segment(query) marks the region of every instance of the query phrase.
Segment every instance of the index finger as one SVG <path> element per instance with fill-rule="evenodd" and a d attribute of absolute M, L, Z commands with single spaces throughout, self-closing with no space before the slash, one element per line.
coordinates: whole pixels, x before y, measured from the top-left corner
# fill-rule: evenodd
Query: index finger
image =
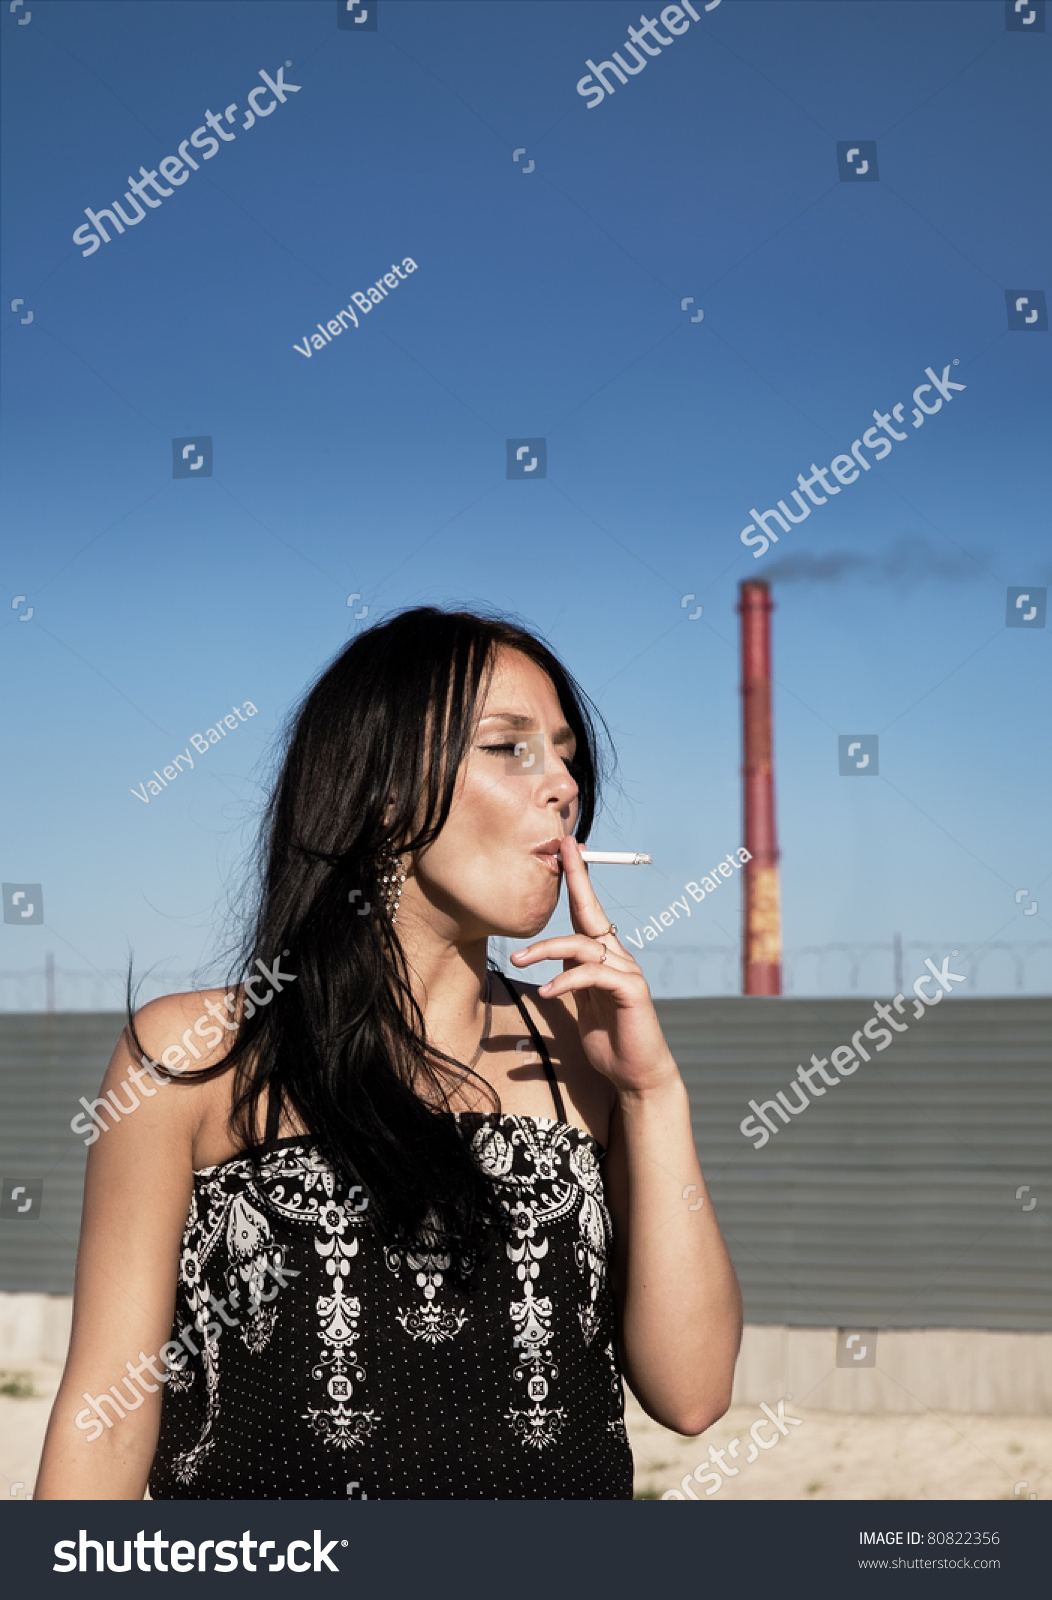
<path fill-rule="evenodd" d="M 586 865 L 582 859 L 576 839 L 571 835 L 566 835 L 561 842 L 561 857 L 566 882 L 571 919 L 576 930 L 591 937 L 596 937 L 610 929 L 611 920 L 606 914 L 592 887 Z"/>

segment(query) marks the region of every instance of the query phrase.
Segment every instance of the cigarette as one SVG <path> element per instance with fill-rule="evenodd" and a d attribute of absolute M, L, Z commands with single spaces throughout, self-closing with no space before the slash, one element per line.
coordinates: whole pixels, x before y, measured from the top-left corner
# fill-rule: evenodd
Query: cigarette
<path fill-rule="evenodd" d="M 652 864 L 652 857 L 648 854 L 624 852 L 596 851 L 587 849 L 580 852 L 582 860 L 586 863 L 618 865 L 639 865 Z"/>

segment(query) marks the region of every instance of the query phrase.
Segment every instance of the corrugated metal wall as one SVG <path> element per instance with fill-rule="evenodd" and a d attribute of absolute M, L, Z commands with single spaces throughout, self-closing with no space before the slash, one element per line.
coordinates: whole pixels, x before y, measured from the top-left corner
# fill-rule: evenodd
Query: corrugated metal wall
<path fill-rule="evenodd" d="M 85 1013 L 0 1013 L 0 1179 L 5 1212 L 11 1208 L 8 1198 L 14 1185 L 43 1180 L 42 1200 L 25 1218 L 0 1214 L 0 1291 L 71 1294 L 87 1151 L 82 1138 L 70 1131 L 70 1120 L 81 1111 L 79 1097 L 95 1098 L 105 1069 L 124 1025 L 121 1013 L 89 1012 Z"/>
<path fill-rule="evenodd" d="M 739 1132 L 750 1098 L 762 1103 L 788 1087 L 798 1065 L 846 1043 L 874 1012 L 867 1000 L 725 999 L 659 1002 L 664 1029 L 690 1090 L 696 1146 L 742 1284 L 748 1322 L 847 1327 L 968 1327 L 1023 1330 L 1052 1329 L 1052 1054 L 1049 1047 L 1052 999 L 973 999 L 948 997 L 917 1021 L 907 1009 L 908 1031 L 784 1126 L 761 1150 Z"/>
<path fill-rule="evenodd" d="M 847 1042 L 872 1012 L 870 1001 L 859 1000 L 721 999 L 658 1002 L 661 1020 L 690 1090 L 697 1146 L 745 1293 L 747 1321 L 815 1326 L 1052 1329 L 1051 999 L 948 999 L 917 1021 L 888 1048 L 795 1117 L 759 1150 L 738 1131 L 750 1100 L 768 1101 L 795 1076 L 797 1064 Z M 66 1293 L 71 1291 L 86 1148 L 68 1127 L 80 1096 L 93 1097 L 123 1021 L 117 1014 L 0 1014 L 0 1175 L 6 1197 L 15 1181 L 44 1179 L 39 1220 L 0 1216 L 0 1290 Z"/>

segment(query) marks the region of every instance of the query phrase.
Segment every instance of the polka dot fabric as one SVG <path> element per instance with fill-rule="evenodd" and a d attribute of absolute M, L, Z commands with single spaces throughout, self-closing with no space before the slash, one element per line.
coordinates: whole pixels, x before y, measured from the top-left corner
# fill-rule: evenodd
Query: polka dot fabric
<path fill-rule="evenodd" d="M 633 1461 L 623 1421 L 623 1393 L 607 1267 L 612 1231 L 599 1169 L 604 1150 L 588 1133 L 563 1121 L 509 1114 L 461 1113 L 457 1123 L 510 1215 L 514 1234 L 477 1261 L 452 1261 L 426 1224 L 412 1250 L 392 1250 L 374 1231 L 359 1188 L 346 1189 L 309 1138 L 275 1140 L 258 1164 L 241 1157 L 197 1173 L 183 1244 L 172 1340 L 183 1337 L 186 1364 L 166 1382 L 158 1447 L 148 1483 L 153 1499 L 629 1499 L 633 1490 Z"/>

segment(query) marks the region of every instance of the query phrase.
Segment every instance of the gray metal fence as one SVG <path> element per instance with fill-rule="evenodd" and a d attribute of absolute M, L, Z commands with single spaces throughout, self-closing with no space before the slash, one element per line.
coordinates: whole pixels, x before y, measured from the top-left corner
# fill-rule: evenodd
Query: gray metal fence
<path fill-rule="evenodd" d="M 662 1024 L 689 1088 L 698 1153 L 745 1293 L 749 1322 L 868 1327 L 974 1327 L 1023 1330 L 1052 1329 L 1052 1053 L 1049 1046 L 1052 999 L 973 999 L 948 997 L 900 1035 L 880 1054 L 863 1038 L 872 1058 L 787 1122 L 767 1112 L 778 1132 L 760 1149 L 739 1131 L 752 1099 L 762 1105 L 781 1089 L 795 1106 L 789 1084 L 798 1066 L 847 1044 L 873 1013 L 871 1000 L 742 999 L 659 1002 Z"/>
<path fill-rule="evenodd" d="M 873 1012 L 868 1000 L 697 999 L 658 1002 L 661 1019 L 690 1091 L 696 1141 L 718 1214 L 743 1284 L 748 1321 L 816 1326 L 1052 1328 L 1051 999 L 971 999 L 947 997 L 879 1053 L 787 1122 L 759 1149 L 739 1131 L 751 1098 L 761 1104 L 787 1088 L 799 1063 L 846 1043 Z M 86 1149 L 69 1127 L 81 1096 L 93 1097 L 123 1022 L 118 1013 L 0 1014 L 0 1290 L 71 1292 Z M 40 1201 L 19 1212 L 42 1182 Z"/>

